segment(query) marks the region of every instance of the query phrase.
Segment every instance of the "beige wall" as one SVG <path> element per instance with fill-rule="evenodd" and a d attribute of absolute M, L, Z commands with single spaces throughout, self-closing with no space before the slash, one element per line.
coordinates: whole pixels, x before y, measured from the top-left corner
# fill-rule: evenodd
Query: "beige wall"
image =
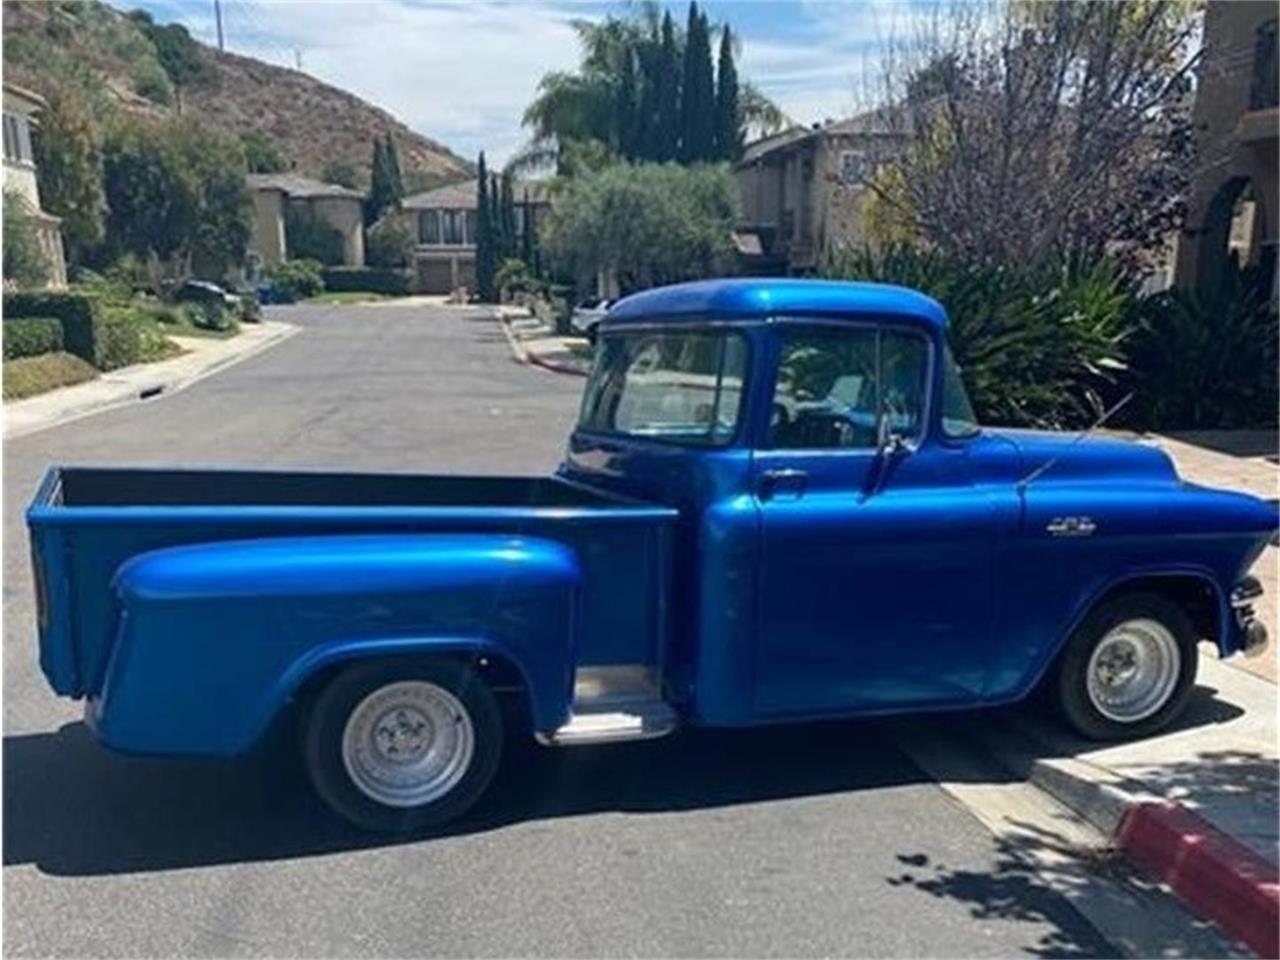
<path fill-rule="evenodd" d="M 287 257 L 284 216 L 284 193 L 275 189 L 258 189 L 252 191 L 253 207 L 253 230 L 250 244 L 251 250 L 260 257 L 264 266 L 274 265 Z"/>
<path fill-rule="evenodd" d="M 6 127 L 6 141 L 12 139 L 11 135 L 22 137 L 22 157 L 11 156 L 6 149 L 3 165 L 3 191 L 17 194 L 29 211 L 36 237 L 49 268 L 49 286 L 64 287 L 67 283 L 65 254 L 59 219 L 44 212 L 41 205 L 34 159 L 26 157 L 36 125 L 35 115 L 43 104 L 6 85 L 3 89 L 3 111 Z"/>
<path fill-rule="evenodd" d="M 362 203 L 358 199 L 351 197 L 313 197 L 307 201 L 317 217 L 337 230 L 342 234 L 344 247 L 343 262 L 345 266 L 363 266 L 365 262 Z"/>

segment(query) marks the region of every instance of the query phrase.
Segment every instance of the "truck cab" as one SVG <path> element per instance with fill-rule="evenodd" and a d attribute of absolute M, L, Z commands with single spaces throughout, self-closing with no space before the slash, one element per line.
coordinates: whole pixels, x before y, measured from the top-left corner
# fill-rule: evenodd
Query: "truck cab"
<path fill-rule="evenodd" d="M 314 786 L 338 813 L 370 829 L 420 829 L 460 816 L 486 789 L 511 735 L 559 746 L 665 735 L 684 725 L 750 726 L 837 716 L 965 708 L 1014 702 L 1047 685 L 1068 724 L 1090 738 L 1140 737 L 1165 727 L 1184 706 L 1195 681 L 1198 641 L 1211 641 L 1222 656 L 1260 651 L 1267 638 L 1250 605 L 1261 587 L 1246 573 L 1277 528 L 1274 504 L 1184 483 L 1161 450 L 1134 442 L 978 426 L 947 344 L 943 306 L 914 290 L 871 284 L 768 279 L 691 283 L 640 293 L 615 304 L 598 328 L 595 358 L 564 460 L 555 476 L 495 478 L 55 468 L 28 511 L 39 594 L 41 665 L 56 692 L 86 699 L 89 724 L 107 747 L 139 753 L 230 755 L 248 750 L 275 718 L 290 710 L 302 714 L 303 749 Z"/>

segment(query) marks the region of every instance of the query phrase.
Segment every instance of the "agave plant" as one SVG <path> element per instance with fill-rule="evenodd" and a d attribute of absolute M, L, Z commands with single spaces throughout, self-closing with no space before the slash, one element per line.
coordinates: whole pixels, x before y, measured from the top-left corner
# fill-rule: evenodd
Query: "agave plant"
<path fill-rule="evenodd" d="M 1277 342 L 1280 331 L 1276 312 L 1259 288 L 1256 270 L 1232 271 L 1217 288 L 1203 292 L 1171 291 L 1148 299 L 1140 306 L 1138 329 L 1131 347 L 1134 370 L 1133 382 L 1137 395 L 1129 413 L 1135 425 L 1153 429 L 1220 429 L 1276 425 L 1277 419 Z"/>

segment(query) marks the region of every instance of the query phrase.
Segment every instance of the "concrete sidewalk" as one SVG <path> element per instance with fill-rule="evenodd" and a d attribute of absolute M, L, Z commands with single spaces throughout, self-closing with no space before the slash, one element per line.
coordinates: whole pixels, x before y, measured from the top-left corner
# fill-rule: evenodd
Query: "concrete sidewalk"
<path fill-rule="evenodd" d="M 533 316 L 527 308 L 503 305 L 497 308 L 497 318 L 517 362 L 537 366 L 553 372 L 586 377 L 590 367 L 588 340 L 577 336 L 558 336 L 550 325 Z"/>
<path fill-rule="evenodd" d="M 295 325 L 279 321 L 264 321 L 256 324 L 245 324 L 237 336 L 226 339 L 195 337 L 172 337 L 185 353 L 170 360 L 132 366 L 109 372 L 89 382 L 55 390 L 23 400 L 5 403 L 3 407 L 3 437 L 9 439 L 31 433 L 128 403 L 175 392 L 223 368 L 257 354 L 297 332 Z"/>

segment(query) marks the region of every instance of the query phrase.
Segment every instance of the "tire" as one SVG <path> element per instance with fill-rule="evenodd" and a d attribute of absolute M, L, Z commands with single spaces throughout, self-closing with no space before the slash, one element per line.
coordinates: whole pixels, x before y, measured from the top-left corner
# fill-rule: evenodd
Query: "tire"
<path fill-rule="evenodd" d="M 461 816 L 482 796 L 498 768 L 503 746 L 503 723 L 499 706 L 491 690 L 467 665 L 442 660 L 359 664 L 343 670 L 322 689 L 309 711 L 303 738 L 304 760 L 317 793 L 334 812 L 359 827 L 376 832 L 409 833 L 437 827 Z"/>
<path fill-rule="evenodd" d="M 1092 741 L 1140 738 L 1153 734 L 1170 724 L 1185 708 L 1194 686 L 1198 661 L 1196 632 L 1189 617 L 1180 607 L 1156 593 L 1134 593 L 1121 596 L 1100 605 L 1074 630 L 1060 658 L 1054 685 L 1056 705 L 1069 726 Z M 1146 651 L 1137 661 L 1148 665 L 1144 671 L 1133 671 L 1126 659 L 1128 651 Z M 1114 672 L 1107 654 L 1121 657 L 1121 666 Z M 1140 677 L 1153 678 L 1145 699 L 1140 695 L 1147 686 Z M 1171 651 L 1177 664 L 1171 664 L 1165 651 Z M 1091 668 L 1095 674 L 1092 688 L 1090 682 Z"/>

